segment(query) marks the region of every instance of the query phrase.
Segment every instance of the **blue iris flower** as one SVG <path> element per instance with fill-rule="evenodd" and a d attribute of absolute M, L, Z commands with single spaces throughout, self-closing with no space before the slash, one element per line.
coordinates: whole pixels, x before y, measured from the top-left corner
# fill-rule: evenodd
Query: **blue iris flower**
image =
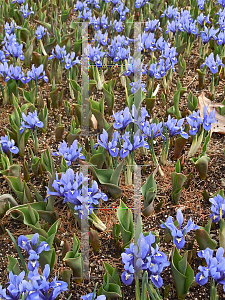
<path fill-rule="evenodd" d="M 48 279 L 50 272 L 50 267 L 47 263 L 44 267 L 42 275 L 39 272 L 38 268 L 39 264 L 38 260 L 39 258 L 39 254 L 43 251 L 49 251 L 50 249 L 49 245 L 45 242 L 41 242 L 39 245 L 39 234 L 37 233 L 33 235 L 31 241 L 26 237 L 22 235 L 18 237 L 18 244 L 20 247 L 28 252 L 28 264 L 27 264 L 29 272 L 25 279 L 25 271 L 24 271 L 17 275 L 14 275 L 11 271 L 9 274 L 9 280 L 8 285 L 6 289 L 2 289 L 2 286 L 0 286 L 0 298 L 2 299 L 15 300 L 23 298 L 25 294 L 26 300 L 34 300 L 38 299 L 47 300 L 53 300 L 57 298 L 61 292 L 68 290 L 68 284 L 63 281 L 57 280 L 56 275 L 50 283 Z"/>
<path fill-rule="evenodd" d="M 95 40 L 99 42 L 98 43 L 104 46 L 108 45 L 107 44 L 108 42 L 109 44 L 110 40 L 108 37 L 108 32 L 102 33 L 99 29 L 98 31 L 95 35 Z"/>
<path fill-rule="evenodd" d="M 218 72 L 218 68 L 219 66 L 224 67 L 224 63 L 223 65 L 222 60 L 217 53 L 216 57 L 216 61 L 214 58 L 214 54 L 212 53 L 207 57 L 206 57 L 205 61 L 201 66 L 202 69 L 204 66 L 205 65 L 209 68 L 212 73 L 215 74 Z"/>
<path fill-rule="evenodd" d="M 4 153 L 7 153 L 9 151 L 14 154 L 17 154 L 19 151 L 18 147 L 15 146 L 15 141 L 13 139 L 9 140 L 9 138 L 6 134 L 5 136 L 1 136 L 0 144 L 2 149 Z"/>
<path fill-rule="evenodd" d="M 225 292 L 225 280 L 224 282 L 225 274 L 225 265 L 224 250 L 221 246 L 217 251 L 216 253 L 216 257 L 213 257 L 213 252 L 214 251 L 209 248 L 204 249 L 206 250 L 201 250 L 198 254 L 199 258 L 204 258 L 206 262 L 206 266 L 199 266 L 199 271 L 201 271 L 197 274 L 195 279 L 196 281 L 199 285 L 203 285 L 207 283 L 210 276 L 214 279 L 216 283 L 220 283 L 223 285 L 223 289 Z"/>
<path fill-rule="evenodd" d="M 75 57 L 75 52 L 70 53 L 72 54 L 68 53 L 64 58 L 65 66 L 66 69 L 69 69 L 76 64 L 81 64 L 81 63 L 78 56 L 77 55 L 76 59 L 74 59 Z"/>
<path fill-rule="evenodd" d="M 22 14 L 23 18 L 27 18 L 30 14 L 34 14 L 34 10 L 33 12 L 32 7 L 29 11 L 28 4 L 28 3 L 24 6 L 23 4 L 21 7 L 20 12 L 22 12 Z"/>
<path fill-rule="evenodd" d="M 146 117 L 149 117 L 149 115 L 145 107 L 143 107 L 141 108 L 141 112 L 140 116 L 138 111 L 139 110 L 137 110 L 135 105 L 133 103 L 132 107 L 132 111 L 133 123 L 137 125 L 139 128 L 140 130 L 141 128 L 142 132 L 145 125 Z"/>
<path fill-rule="evenodd" d="M 39 237 L 39 234 L 37 233 L 32 236 L 31 240 L 30 240 L 25 236 L 21 235 L 18 239 L 18 243 L 19 247 L 27 251 L 28 255 L 29 255 L 28 259 L 29 259 L 28 265 L 28 269 L 29 271 L 33 271 L 36 269 L 38 269 L 39 265 L 38 258 L 39 260 L 39 254 L 43 252 L 44 251 L 49 251 L 50 249 L 49 245 L 45 242 L 41 242 L 40 245 L 38 241 Z"/>
<path fill-rule="evenodd" d="M 117 21 L 118 20 L 114 20 L 113 24 L 111 23 L 110 23 L 114 30 L 115 29 L 119 34 L 123 29 L 123 24 L 121 20 Z"/>
<path fill-rule="evenodd" d="M 157 72 L 157 65 L 156 63 L 152 63 L 151 65 L 150 63 L 149 70 L 147 70 L 148 65 L 145 65 L 144 70 L 142 72 L 143 74 L 148 75 L 149 75 L 150 78 L 154 77 L 156 72 Z"/>
<path fill-rule="evenodd" d="M 126 48 L 122 47 L 124 48 L 119 48 L 117 52 L 116 51 L 116 55 L 113 60 L 115 61 L 113 62 L 118 62 L 119 60 L 123 61 L 129 57 L 130 55 L 130 47 Z"/>
<path fill-rule="evenodd" d="M 31 253 L 34 253 L 39 254 L 43 252 L 44 251 L 49 251 L 50 249 L 49 245 L 45 242 L 41 242 L 40 245 L 38 241 L 39 237 L 39 234 L 37 233 L 33 235 L 31 239 L 28 239 L 26 236 L 22 235 L 18 237 L 18 244 L 20 248 L 26 250 L 26 251 L 28 254 L 32 251 L 35 251 Z"/>
<path fill-rule="evenodd" d="M 6 58 L 8 56 L 16 57 L 14 58 L 19 58 L 20 60 L 24 60 L 23 50 L 22 52 L 23 45 L 22 44 L 20 45 L 16 42 L 12 42 L 14 43 L 5 44 L 5 46 L 3 46 L 3 49 L 5 53 Z"/>
<path fill-rule="evenodd" d="M 37 115 L 37 111 L 35 110 L 33 113 L 29 112 L 27 116 L 23 113 L 22 114 L 23 121 L 21 121 L 20 134 L 22 134 L 25 129 L 26 128 L 34 130 L 37 127 L 42 128 L 44 126 L 43 122 L 40 121 Z"/>
<path fill-rule="evenodd" d="M 187 16 L 180 18 L 179 23 L 179 30 L 183 32 L 187 32 L 188 35 L 194 34 L 192 35 L 198 35 L 198 28 L 196 26 L 196 21 L 193 22 L 189 16 L 188 14 Z"/>
<path fill-rule="evenodd" d="M 154 33 L 150 32 L 145 40 L 144 44 L 144 48 L 147 50 L 155 51 L 156 49 L 156 41 Z M 138 48 L 137 51 L 139 51 Z"/>
<path fill-rule="evenodd" d="M 8 71 L 7 76 L 5 81 L 8 81 L 10 78 L 18 82 L 19 80 L 23 83 L 25 84 L 27 82 L 26 77 L 25 77 L 23 72 L 21 72 L 21 66 L 17 66 L 13 67 L 13 65 L 10 65 L 9 69 L 8 67 Z"/>
<path fill-rule="evenodd" d="M 8 293 L 9 291 L 9 296 L 6 296 L 6 299 L 11 299 L 15 300 L 20 298 L 21 294 L 20 286 L 23 280 L 25 275 L 25 271 L 22 272 L 18 275 L 14 275 L 11 270 L 9 274 L 9 286 L 7 288 Z"/>
<path fill-rule="evenodd" d="M 200 110 L 199 109 L 196 113 L 194 110 L 193 114 L 189 115 L 186 119 L 190 127 L 189 134 L 193 136 L 197 133 L 203 121 L 199 114 L 200 114 Z"/>
<path fill-rule="evenodd" d="M 212 37 L 215 41 L 217 39 L 216 37 L 216 33 L 220 30 L 218 29 L 214 29 L 214 27 L 211 27 L 209 30 L 205 25 L 204 30 L 205 31 L 201 31 L 199 35 L 201 38 L 202 43 L 204 43 L 204 44 L 209 42 Z"/>
<path fill-rule="evenodd" d="M 38 40 L 42 39 L 43 35 L 44 37 L 47 32 L 47 29 L 41 25 L 37 27 L 36 34 Z"/>
<path fill-rule="evenodd" d="M 146 32 L 149 31 L 153 33 L 157 28 L 159 28 L 161 32 L 161 28 L 159 27 L 160 23 L 159 25 L 159 20 L 157 19 L 152 20 L 148 19 L 149 20 L 145 23 L 145 27 L 144 29 Z"/>
<path fill-rule="evenodd" d="M 83 9 L 87 8 L 87 2 L 85 1 L 82 2 L 78 0 L 75 5 L 75 7 L 74 11 L 77 11 L 78 10 L 82 12 Z"/>
<path fill-rule="evenodd" d="M 142 7 L 148 2 L 150 1 L 148 0 L 136 0 L 135 5 L 135 6 L 137 9 Z"/>
<path fill-rule="evenodd" d="M 27 0 L 13 0 L 12 3 L 12 4 L 17 3 L 21 5 L 22 4 Z"/>
<path fill-rule="evenodd" d="M 127 126 L 127 125 L 131 123 L 132 121 L 131 115 L 128 107 L 127 107 L 123 110 L 115 113 L 114 112 L 112 116 L 115 120 L 115 123 L 113 123 L 113 127 L 117 130 L 119 129 L 124 130 Z"/>
<path fill-rule="evenodd" d="M 141 88 L 142 91 L 145 92 L 146 92 L 145 84 L 141 82 L 141 79 L 139 79 L 139 80 L 135 82 L 131 82 L 130 85 L 132 87 L 131 89 L 131 93 L 133 94 L 139 90 Z"/>
<path fill-rule="evenodd" d="M 92 300 L 93 298 L 93 293 L 89 293 L 89 294 L 82 296 L 81 297 L 82 300 Z M 106 300 L 106 296 L 104 295 L 97 296 L 97 297 L 96 299 L 96 295 L 94 295 L 94 300 Z"/>
<path fill-rule="evenodd" d="M 65 173 L 64 172 L 59 180 L 59 176 L 56 172 L 56 181 L 55 179 L 52 185 L 55 191 L 50 191 L 48 187 L 47 190 L 47 197 L 46 195 L 45 202 L 51 195 L 54 196 L 62 197 L 64 198 L 63 203 L 67 203 L 69 196 L 72 201 L 74 195 L 74 199 L 80 194 L 80 190 L 82 183 L 87 182 L 88 178 L 83 176 L 83 174 L 78 172 L 77 171 L 76 175 L 72 169 L 68 169 Z"/>
<path fill-rule="evenodd" d="M 209 200 L 212 204 L 211 208 L 212 214 L 211 212 L 210 218 L 212 218 L 212 222 L 217 223 L 222 219 L 225 218 L 225 205 L 223 197 L 219 194 L 217 194 L 214 198 L 210 198 Z"/>
<path fill-rule="evenodd" d="M 60 146 L 57 152 L 55 152 L 51 155 L 56 156 L 63 156 L 67 164 L 67 166 L 70 166 L 72 162 L 77 160 L 78 158 L 83 159 L 85 159 L 85 156 L 81 154 L 82 147 L 78 147 L 78 140 L 74 140 L 71 146 L 69 147 L 67 147 L 67 144 L 64 140 L 61 144 L 60 142 Z"/>
<path fill-rule="evenodd" d="M 149 145 L 148 144 L 145 140 L 145 137 L 138 134 L 138 131 L 132 138 L 133 142 L 130 141 L 130 133 L 126 131 L 123 137 L 123 142 L 124 140 L 122 147 L 120 151 L 120 156 L 122 159 L 126 157 L 130 152 L 134 151 L 139 148 L 142 147 L 149 149 Z"/>
<path fill-rule="evenodd" d="M 87 218 L 88 215 L 90 215 L 94 208 L 94 206 L 99 204 L 100 199 L 107 201 L 108 199 L 106 194 L 102 193 L 98 187 L 97 182 L 93 181 L 92 186 L 81 186 L 88 181 L 88 178 L 83 176 L 83 174 L 78 172 L 77 171 L 76 175 L 72 169 L 68 169 L 65 173 L 64 172 L 59 180 L 58 174 L 56 174 L 56 178 L 52 185 L 55 191 L 51 191 L 47 187 L 47 195 L 45 201 L 47 200 L 49 196 L 58 196 L 64 198 L 63 203 L 69 202 L 74 205 L 74 210 L 77 210 L 79 214 L 79 217 Z"/>
<path fill-rule="evenodd" d="M 217 40 L 217 44 L 220 45 L 225 45 L 225 32 L 223 31 L 219 32 L 219 33 L 216 40 Z"/>
<path fill-rule="evenodd" d="M 145 46 L 145 42 L 149 36 L 150 35 L 146 32 L 142 33 L 144 34 L 139 34 L 138 37 L 137 41 L 138 39 L 139 43 L 138 41 L 138 46 L 137 51 L 140 52 L 144 50 Z M 154 34 L 153 35 L 154 37 Z M 152 38 L 152 35 L 151 36 Z"/>
<path fill-rule="evenodd" d="M 179 249 L 183 248 L 185 244 L 185 240 L 184 238 L 186 234 L 192 230 L 196 230 L 200 228 L 199 226 L 195 225 L 191 218 L 188 221 L 187 225 L 181 230 L 181 227 L 184 221 L 183 215 L 180 209 L 178 209 L 177 212 L 176 218 L 178 222 L 178 228 L 175 226 L 171 216 L 168 217 L 165 224 L 166 225 L 162 224 L 161 225 L 162 228 L 167 228 L 170 232 L 170 233 L 173 238 L 173 242 L 176 246 L 178 250 Z"/>
<path fill-rule="evenodd" d="M 127 70 L 124 73 L 124 74 L 126 77 L 130 75 L 132 72 L 132 75 L 134 75 L 138 73 L 142 70 L 142 66 L 143 64 L 141 63 L 141 59 L 139 58 L 135 60 L 134 58 L 130 56 L 128 59 L 128 61 L 126 66 Z"/>
<path fill-rule="evenodd" d="M 225 7 L 225 0 L 218 0 L 218 2 L 224 9 Z"/>
<path fill-rule="evenodd" d="M 198 22 L 201 26 L 202 27 L 206 25 L 204 24 L 211 24 L 211 22 L 209 20 L 209 15 L 205 16 L 202 12 L 197 18 L 196 21 L 197 19 L 197 24 Z"/>
<path fill-rule="evenodd" d="M 168 8 L 163 11 L 165 12 L 161 15 L 161 19 L 163 17 L 165 17 L 169 19 L 173 19 L 171 18 L 177 19 L 179 16 L 178 8 L 176 6 L 174 9 L 173 4 L 172 6 L 168 6 Z"/>
<path fill-rule="evenodd" d="M 158 50 L 161 51 L 162 51 L 165 46 L 166 42 L 167 43 L 164 39 L 162 35 L 158 40 L 157 40 L 155 45 Z M 170 45 L 169 42 L 168 45 Z"/>
<path fill-rule="evenodd" d="M 10 34 L 14 33 L 15 29 L 22 29 L 20 28 L 22 27 L 18 26 L 17 25 L 13 19 L 10 24 L 7 22 L 6 23 L 4 29 L 6 33 L 10 35 Z"/>
<path fill-rule="evenodd" d="M 98 144 L 108 151 L 111 156 L 113 157 L 117 157 L 119 151 L 117 146 L 119 135 L 118 131 L 114 131 L 112 141 L 108 141 L 108 134 L 106 130 L 104 129 L 103 128 L 103 132 L 100 136 L 100 140 L 98 136 L 97 139 Z"/>
<path fill-rule="evenodd" d="M 167 120 L 166 125 L 169 130 L 169 133 L 171 137 L 176 135 L 180 134 L 183 138 L 188 139 L 188 134 L 184 131 L 185 129 L 184 122 L 184 118 L 178 120 L 174 118 L 170 118 L 172 117 L 169 115 Z"/>
<path fill-rule="evenodd" d="M 65 47 L 66 48 L 65 44 L 63 47 L 61 47 L 58 45 L 56 45 L 54 50 L 53 48 L 52 51 L 52 55 L 50 55 L 48 59 L 50 60 L 54 58 L 54 57 L 60 61 L 60 62 L 64 62 L 65 57 L 67 54 Z"/>
<path fill-rule="evenodd" d="M 95 30 L 99 30 L 101 28 L 106 29 L 110 26 L 108 20 L 108 16 L 107 18 L 105 14 L 103 14 L 102 17 L 98 17 L 97 20 L 95 16 L 90 18 L 90 24 L 92 24 L 92 26 L 93 26 Z"/>
<path fill-rule="evenodd" d="M 164 59 L 160 59 L 159 63 L 157 63 L 156 68 L 156 70 L 154 74 L 154 77 L 157 79 L 163 78 L 165 76 L 167 69 L 166 71 L 165 61 Z"/>
<path fill-rule="evenodd" d="M 143 126 L 143 132 L 147 137 L 151 139 L 152 138 L 154 139 L 159 136 L 163 137 L 162 134 L 163 129 L 162 124 L 162 122 L 158 123 L 159 124 L 153 123 L 149 123 L 149 121 L 146 121 Z"/>
<path fill-rule="evenodd" d="M 13 44 L 17 45 L 18 43 L 16 41 L 16 35 L 13 33 L 9 34 L 7 32 L 4 38 L 4 39 L 1 44 L 6 46 L 7 47 L 9 45 Z"/>
<path fill-rule="evenodd" d="M 82 12 L 80 10 L 79 12 L 79 16 L 77 18 L 83 19 L 84 21 L 91 20 L 92 16 L 92 13 L 90 9 L 88 8 L 84 8 Z"/>
<path fill-rule="evenodd" d="M 128 46 L 130 41 L 123 36 L 120 36 L 118 35 L 111 41 L 111 45 L 109 45 L 107 55 L 109 57 L 115 62 L 120 61 L 118 60 L 123 60 L 127 59 L 130 55 L 130 47 L 126 48 L 124 47 L 127 46 Z"/>
<path fill-rule="evenodd" d="M 88 47 L 89 48 L 85 49 L 85 53 L 86 57 L 90 58 L 88 59 L 93 62 L 99 67 L 103 64 L 102 63 L 100 59 L 104 57 L 105 53 L 106 52 L 101 51 L 100 45 L 96 47 L 92 47 L 89 43 L 88 46 Z M 88 58 L 86 58 L 84 58 L 86 59 Z"/>
<path fill-rule="evenodd" d="M 159 288 L 163 285 L 163 281 L 160 275 L 164 268 L 170 265 L 168 261 L 167 257 L 163 252 L 159 251 L 159 248 L 157 244 L 153 247 L 153 245 L 155 242 L 155 236 L 150 232 L 146 237 L 141 232 L 136 244 L 135 246 L 132 242 L 129 247 L 130 248 L 126 248 L 124 253 L 121 254 L 122 258 L 122 262 L 124 265 L 124 271 L 121 276 L 122 281 L 125 285 L 129 285 L 133 282 L 134 275 L 139 273 L 143 270 L 147 270 L 149 277 L 155 286 Z"/>
<path fill-rule="evenodd" d="M 0 67 L 0 73 L 3 78 L 4 78 L 5 82 L 6 82 L 10 79 L 9 72 L 9 68 L 7 63 L 6 62 L 2 64 L 1 62 Z"/>
<path fill-rule="evenodd" d="M 125 16 L 128 12 L 129 14 L 129 9 L 125 6 L 124 5 L 122 2 L 117 3 L 120 5 L 118 7 L 114 7 L 113 10 L 113 11 L 117 11 L 118 12 L 120 16 L 120 20 L 123 21 L 125 20 Z"/>
<path fill-rule="evenodd" d="M 177 58 L 176 57 L 178 54 L 175 47 L 171 47 L 166 43 L 162 51 L 161 57 L 159 58 L 163 58 L 168 59 L 166 62 L 168 66 L 167 71 L 172 67 L 172 68 L 175 72 L 174 67 L 174 66 L 177 62 Z M 171 65 L 169 64 L 170 62 L 171 64 Z"/>
<path fill-rule="evenodd" d="M 167 24 L 167 30 L 165 32 L 166 35 L 167 33 L 171 32 L 175 35 L 176 32 L 178 27 L 178 23 L 173 20 L 170 22 L 168 19 Z"/>
<path fill-rule="evenodd" d="M 46 82 L 48 82 L 48 78 L 45 74 L 44 67 L 43 69 L 43 64 L 36 68 L 33 63 L 32 68 L 32 70 L 27 72 L 27 76 L 26 78 L 27 82 L 31 81 L 32 80 L 37 81 L 42 79 Z"/>
<path fill-rule="evenodd" d="M 198 6 L 200 9 L 201 10 L 205 9 L 204 8 L 205 0 L 198 0 Z"/>
<path fill-rule="evenodd" d="M 209 112 L 209 115 L 207 115 L 207 107 L 205 104 L 203 111 L 203 128 L 207 131 L 209 131 L 211 128 L 211 124 L 216 123 L 217 121 L 215 117 L 215 108 L 213 111 Z"/>

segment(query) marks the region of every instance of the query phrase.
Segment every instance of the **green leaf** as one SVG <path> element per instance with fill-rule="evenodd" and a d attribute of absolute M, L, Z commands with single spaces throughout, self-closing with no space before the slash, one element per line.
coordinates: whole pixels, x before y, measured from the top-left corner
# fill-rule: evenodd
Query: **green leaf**
<path fill-rule="evenodd" d="M 42 270 L 43 270 L 46 264 L 49 264 L 50 268 L 50 272 L 52 271 L 55 263 L 56 258 L 55 249 L 53 248 L 48 251 L 43 251 L 38 255 L 40 256 L 39 260 Z"/>
<path fill-rule="evenodd" d="M 119 184 L 120 176 L 124 163 L 124 159 L 116 168 L 113 172 L 110 178 L 110 183 L 113 184 L 117 185 Z"/>
<path fill-rule="evenodd" d="M 118 209 L 117 210 L 117 217 L 120 223 L 120 227 L 124 246 L 128 244 L 132 240 L 134 232 L 133 218 L 131 210 L 122 202 L 124 201 L 120 201 L 120 205 Z"/>
<path fill-rule="evenodd" d="M 33 51 L 33 49 L 36 39 L 36 34 L 35 36 L 31 42 L 30 46 L 29 47 L 26 51 L 24 55 L 25 56 L 24 61 L 24 63 L 26 67 L 30 67 L 31 63 L 31 59 Z"/>
<path fill-rule="evenodd" d="M 183 54 L 184 51 L 186 47 L 187 43 L 186 42 L 176 48 L 176 52 L 179 54 Z"/>
<path fill-rule="evenodd" d="M 198 243 L 200 250 L 205 250 L 207 247 L 213 250 L 217 247 L 217 242 L 212 239 L 211 239 L 209 235 L 205 229 L 201 228 L 201 229 L 196 230 L 195 235 L 196 235 L 196 239 Z"/>
<path fill-rule="evenodd" d="M 186 180 L 186 176 L 180 173 L 173 172 L 172 174 L 171 172 L 172 186 L 172 199 L 174 204 L 177 204 L 179 200 L 181 193 L 183 185 Z"/>
<path fill-rule="evenodd" d="M 25 272 L 26 275 L 28 273 L 27 268 L 25 262 L 25 261 L 19 247 L 15 239 L 11 233 L 7 228 L 6 230 L 10 237 L 19 255 L 23 268 L 23 269 Z"/>
<path fill-rule="evenodd" d="M 199 158 L 195 164 L 195 166 L 198 172 L 201 179 L 205 180 L 207 175 L 208 167 L 208 163 L 210 159 L 210 158 L 206 156 L 203 156 Z"/>
<path fill-rule="evenodd" d="M 188 253 L 186 252 L 183 257 L 181 257 L 176 247 L 173 248 L 171 263 L 171 267 L 174 279 L 177 292 L 179 300 L 180 299 L 185 299 L 187 293 L 193 281 L 194 277 L 194 272 L 187 261 L 187 255 Z"/>
<path fill-rule="evenodd" d="M 188 96 L 188 109 L 192 112 L 196 109 L 198 104 L 198 100 L 197 97 L 190 92 Z"/>
<path fill-rule="evenodd" d="M 8 271 L 11 272 L 12 270 L 13 274 L 18 275 L 22 272 L 21 271 L 19 267 L 19 263 L 17 259 L 8 255 Z"/>

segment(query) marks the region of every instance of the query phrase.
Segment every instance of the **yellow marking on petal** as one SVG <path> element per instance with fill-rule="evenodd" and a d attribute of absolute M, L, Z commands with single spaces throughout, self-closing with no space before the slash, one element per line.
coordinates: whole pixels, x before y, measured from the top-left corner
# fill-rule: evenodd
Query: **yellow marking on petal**
<path fill-rule="evenodd" d="M 158 275 L 152 275 L 155 280 L 158 281 Z"/>
<path fill-rule="evenodd" d="M 60 286 L 62 284 L 58 282 L 55 283 L 56 286 Z"/>
<path fill-rule="evenodd" d="M 28 294 L 30 295 L 36 291 L 30 291 Z M 1 298 L 0 297 L 0 299 L 1 299 Z"/>
<path fill-rule="evenodd" d="M 202 274 L 199 279 L 199 281 L 200 281 L 205 278 Z"/>
<path fill-rule="evenodd" d="M 34 268 L 36 264 L 36 261 L 31 261 L 31 264 Z"/>
<path fill-rule="evenodd" d="M 125 278 L 127 281 L 128 279 L 131 275 L 132 274 L 126 273 Z"/>
<path fill-rule="evenodd" d="M 177 242 L 180 243 L 182 239 L 183 238 L 176 238 Z"/>

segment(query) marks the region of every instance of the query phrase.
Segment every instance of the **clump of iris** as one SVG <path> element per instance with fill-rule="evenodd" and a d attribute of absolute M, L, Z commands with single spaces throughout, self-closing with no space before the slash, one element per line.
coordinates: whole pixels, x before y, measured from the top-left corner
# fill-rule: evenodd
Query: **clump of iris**
<path fill-rule="evenodd" d="M 93 181 L 91 186 L 89 183 L 89 178 L 84 176 L 82 172 L 78 172 L 75 174 L 73 170 L 69 168 L 64 174 L 63 172 L 59 179 L 59 174 L 56 173 L 56 178 L 51 186 L 54 188 L 54 191 L 50 191 L 49 187 L 46 187 L 47 191 L 47 195 L 45 201 L 52 195 L 53 196 L 63 197 L 63 203 L 69 202 L 72 206 L 75 212 L 76 217 L 78 212 L 78 219 L 84 219 L 88 218 L 94 220 L 94 225 L 99 229 L 104 231 L 106 227 L 101 221 L 94 213 L 94 209 L 99 206 L 100 199 L 107 202 L 108 198 L 107 195 L 100 190 L 96 181 Z"/>
<path fill-rule="evenodd" d="M 133 279 L 137 280 L 140 274 L 143 270 L 147 270 L 149 277 L 154 285 L 158 288 L 162 287 L 163 281 L 160 275 L 164 268 L 170 265 L 166 255 L 163 252 L 159 251 L 159 246 L 155 242 L 155 237 L 150 231 L 149 234 L 145 236 L 141 232 L 136 244 L 132 243 L 130 244 L 129 248 L 126 248 L 124 253 L 121 254 L 122 258 L 122 262 L 124 266 L 125 271 L 122 273 L 121 278 L 125 285 L 130 285 L 133 281 Z"/>
<path fill-rule="evenodd" d="M 224 251 L 223 247 L 221 247 L 217 250 L 215 258 L 213 255 L 213 251 L 209 248 L 205 248 L 207 249 L 198 252 L 198 256 L 205 259 L 206 265 L 202 266 L 199 266 L 198 269 L 200 271 L 196 276 L 195 281 L 196 279 L 197 284 L 201 285 L 205 285 L 210 277 L 217 283 L 219 283 L 223 285 L 223 289 L 225 292 L 225 284 L 224 280 L 225 276 L 225 262 Z"/>
<path fill-rule="evenodd" d="M 45 242 L 39 243 L 39 234 L 37 233 L 32 236 L 31 241 L 25 236 L 21 235 L 18 239 L 18 243 L 19 247 L 27 251 L 28 257 L 28 262 L 27 267 L 29 272 L 25 278 L 25 270 L 16 275 L 10 270 L 9 277 L 8 287 L 3 289 L 0 284 L 0 299 L 23 299 L 25 292 L 27 295 L 27 299 L 50 299 L 54 300 L 64 291 L 68 291 L 68 285 L 66 282 L 57 280 L 56 276 L 50 282 L 48 278 L 50 274 L 50 267 L 47 263 L 45 266 L 42 274 L 39 273 L 39 262 L 40 254 L 44 251 L 49 251 L 50 249 L 49 245 Z"/>

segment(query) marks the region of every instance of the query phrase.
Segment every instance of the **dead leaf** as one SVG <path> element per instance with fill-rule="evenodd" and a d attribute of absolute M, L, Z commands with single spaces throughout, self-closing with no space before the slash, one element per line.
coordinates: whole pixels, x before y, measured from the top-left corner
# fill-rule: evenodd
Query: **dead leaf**
<path fill-rule="evenodd" d="M 221 107 L 225 106 L 224 105 L 220 103 L 213 103 L 210 99 L 206 98 L 204 92 L 202 92 L 202 93 L 198 98 L 199 102 L 198 107 L 200 110 L 200 115 L 203 119 L 203 110 L 205 105 L 207 105 L 207 113 L 211 112 L 215 107 L 215 117 L 218 123 L 212 124 L 211 130 L 212 134 L 213 132 L 220 133 L 224 135 L 225 135 L 225 116 L 220 115 L 219 112 L 218 108 Z"/>
<path fill-rule="evenodd" d="M 91 120 L 93 124 L 93 128 L 96 129 L 97 129 L 98 126 L 96 125 L 98 124 L 97 120 L 93 114 L 92 115 Z"/>

